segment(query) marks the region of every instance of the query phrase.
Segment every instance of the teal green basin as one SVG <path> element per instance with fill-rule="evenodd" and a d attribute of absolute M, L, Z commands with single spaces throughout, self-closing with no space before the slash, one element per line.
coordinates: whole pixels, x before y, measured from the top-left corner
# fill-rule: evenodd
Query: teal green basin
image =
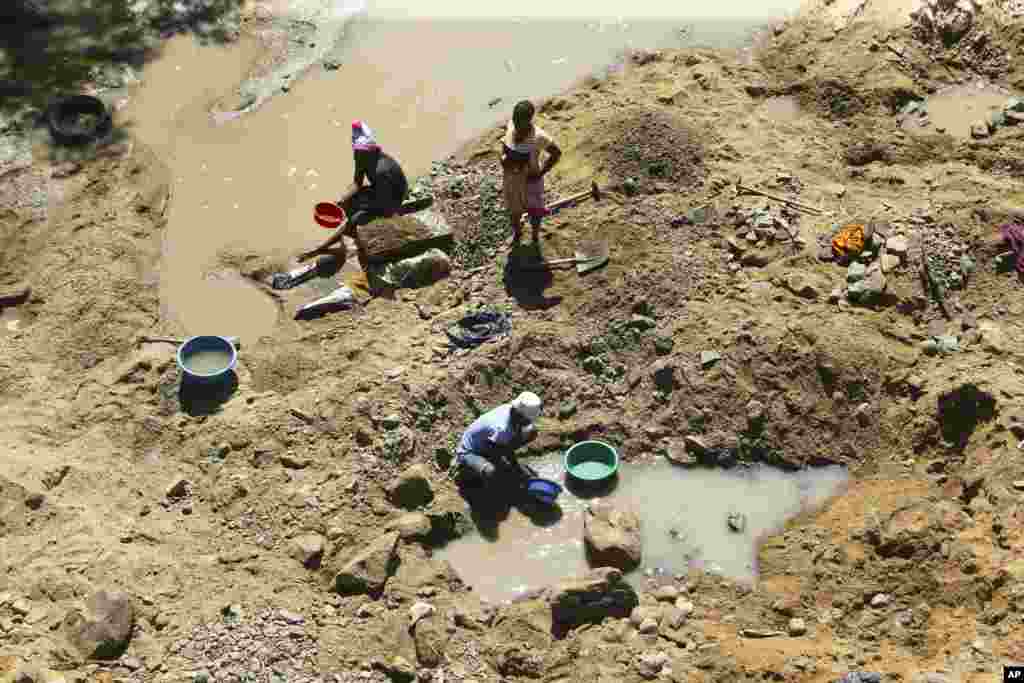
<path fill-rule="evenodd" d="M 585 481 L 598 481 L 609 478 L 617 472 L 619 464 L 617 451 L 611 446 L 603 442 L 597 441 L 584 441 L 574 445 L 566 452 L 564 460 L 566 472 L 574 478 Z"/>

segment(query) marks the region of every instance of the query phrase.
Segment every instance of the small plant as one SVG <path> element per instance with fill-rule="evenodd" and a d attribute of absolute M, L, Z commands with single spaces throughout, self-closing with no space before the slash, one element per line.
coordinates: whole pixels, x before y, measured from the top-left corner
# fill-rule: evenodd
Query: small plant
<path fill-rule="evenodd" d="M 436 423 L 447 417 L 447 397 L 433 389 L 426 396 L 416 399 L 414 403 L 414 425 L 421 431 L 430 432 Z"/>

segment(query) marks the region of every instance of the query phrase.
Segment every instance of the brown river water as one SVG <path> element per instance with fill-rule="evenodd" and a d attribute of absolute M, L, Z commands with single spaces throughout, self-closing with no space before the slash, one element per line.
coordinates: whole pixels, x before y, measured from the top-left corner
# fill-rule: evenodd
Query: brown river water
<path fill-rule="evenodd" d="M 297 254 L 323 240 L 328 233 L 312 221 L 312 208 L 316 202 L 337 199 L 351 178 L 350 123 L 359 117 L 371 125 L 384 149 L 399 159 L 411 181 L 467 139 L 508 116 L 516 100 L 529 97 L 535 100 L 562 90 L 586 75 L 604 72 L 625 47 L 680 46 L 679 30 L 687 21 L 596 22 L 580 20 L 404 20 L 367 18 L 356 23 L 346 36 L 342 68 L 332 72 L 315 65 L 303 79 L 250 114 L 217 123 L 210 113 L 221 99 L 229 99 L 261 51 L 254 38 L 226 47 L 201 47 L 189 36 L 169 40 L 161 56 L 147 67 L 118 118 L 169 165 L 173 181 L 161 281 L 162 310 L 189 334 L 237 335 L 250 343 L 273 332 L 279 321 L 278 308 L 268 296 L 218 264 L 221 252 L 240 247 L 247 253 Z M 757 21 L 702 22 L 707 43 L 739 45 Z"/>

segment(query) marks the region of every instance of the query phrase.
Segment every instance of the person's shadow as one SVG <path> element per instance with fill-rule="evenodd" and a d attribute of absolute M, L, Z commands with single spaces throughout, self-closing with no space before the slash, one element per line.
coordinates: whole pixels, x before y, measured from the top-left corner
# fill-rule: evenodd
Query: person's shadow
<path fill-rule="evenodd" d="M 524 488 L 525 481 L 523 473 L 510 467 L 506 467 L 499 470 L 492 481 L 487 484 L 468 477 L 459 477 L 457 483 L 460 494 L 469 505 L 471 518 L 478 532 L 486 541 L 495 542 L 499 539 L 501 523 L 507 519 L 513 507 L 529 519 L 535 526 L 548 527 L 558 523 L 563 515 L 561 508 L 556 504 L 544 504 L 531 497 Z"/>
<path fill-rule="evenodd" d="M 551 270 L 537 266 L 544 259 L 539 241 L 533 241 L 528 245 L 520 244 L 511 249 L 507 258 L 504 271 L 504 280 L 506 292 L 516 300 L 520 307 L 529 310 L 544 310 L 560 304 L 561 296 L 548 297 L 543 293 L 554 282 Z"/>

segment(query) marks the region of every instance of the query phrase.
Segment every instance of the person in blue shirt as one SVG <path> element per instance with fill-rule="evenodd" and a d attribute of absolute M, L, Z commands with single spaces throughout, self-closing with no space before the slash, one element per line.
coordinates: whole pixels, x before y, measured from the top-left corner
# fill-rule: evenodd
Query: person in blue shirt
<path fill-rule="evenodd" d="M 486 485 L 491 483 L 500 469 L 509 468 L 520 469 L 514 455 L 514 451 L 535 439 L 537 433 L 534 423 L 540 415 L 542 408 L 541 398 L 531 392 L 524 392 L 511 402 L 500 405 L 477 418 L 465 431 L 456 450 L 456 459 L 462 473 L 467 474 Z"/>

